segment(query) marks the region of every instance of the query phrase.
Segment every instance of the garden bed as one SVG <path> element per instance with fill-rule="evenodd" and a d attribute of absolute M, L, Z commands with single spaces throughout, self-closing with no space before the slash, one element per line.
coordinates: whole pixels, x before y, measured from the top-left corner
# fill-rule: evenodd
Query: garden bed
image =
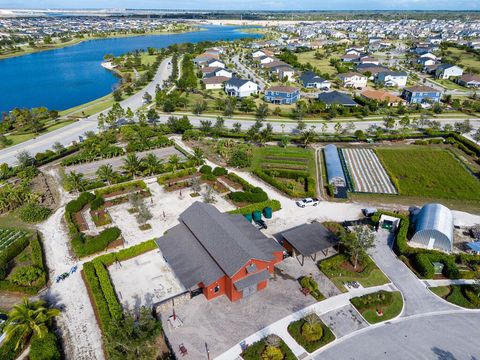
<path fill-rule="evenodd" d="M 303 334 L 309 334 L 302 330 L 305 325 L 308 326 L 307 319 L 305 318 L 295 321 L 289 324 L 288 329 L 289 334 L 293 337 L 296 342 L 304 348 L 307 352 L 311 353 L 315 351 L 329 343 L 335 340 L 335 336 L 328 326 L 326 326 L 316 314 L 312 314 L 308 316 L 316 318 L 314 322 L 316 326 L 320 327 L 321 335 L 319 339 L 316 339 L 320 334 L 317 334 L 317 336 L 313 336 L 309 339 Z"/>
<path fill-rule="evenodd" d="M 380 291 L 375 293 L 365 295 L 360 297 L 356 297 L 351 299 L 352 304 L 370 324 L 374 324 L 380 322 L 389 320 L 397 316 L 401 313 L 403 306 L 403 299 L 401 294 L 398 290 L 394 292 Z"/>
<path fill-rule="evenodd" d="M 275 337 L 278 345 L 274 347 L 280 351 L 280 353 L 276 352 L 277 357 L 261 357 L 267 355 L 263 353 L 267 350 L 267 337 L 248 346 L 246 350 L 244 350 L 241 356 L 244 360 L 260 360 L 272 358 L 274 359 L 291 360 L 295 360 L 297 359 L 291 350 L 285 343 L 282 339 L 274 335 L 269 335 Z"/>
<path fill-rule="evenodd" d="M 444 286 L 429 288 L 433 293 L 449 302 L 464 308 L 471 309 L 476 309 L 480 308 L 480 298 L 477 293 L 473 286 L 465 285 L 452 285 L 450 286 Z"/>
<path fill-rule="evenodd" d="M 348 258 L 343 254 L 339 254 L 324 260 L 319 263 L 319 268 L 341 291 L 345 292 L 346 290 L 344 283 L 347 282 L 357 281 L 364 287 L 369 287 L 383 285 L 389 283 L 388 279 L 369 256 L 368 256 L 362 266 L 358 267 L 356 271 L 354 270 Z"/>

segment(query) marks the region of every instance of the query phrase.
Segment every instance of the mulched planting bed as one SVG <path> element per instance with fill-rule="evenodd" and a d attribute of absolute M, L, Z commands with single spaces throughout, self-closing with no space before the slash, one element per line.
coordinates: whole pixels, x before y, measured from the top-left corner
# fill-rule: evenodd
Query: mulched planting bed
<path fill-rule="evenodd" d="M 305 318 L 296 321 L 289 324 L 288 329 L 289 334 L 294 338 L 296 342 L 304 348 L 307 352 L 311 353 L 331 342 L 335 340 L 335 336 L 328 326 L 323 323 L 317 315 L 311 315 L 317 317 L 318 324 L 322 327 L 323 333 L 322 337 L 315 341 L 308 341 L 302 333 L 302 328 L 306 322 Z"/>
<path fill-rule="evenodd" d="M 81 212 L 81 211 L 74 214 L 74 220 L 78 228 L 80 232 L 88 230 L 88 226 Z"/>
<path fill-rule="evenodd" d="M 236 190 L 242 191 L 241 190 L 243 189 L 242 185 L 224 176 L 222 176 L 217 179 L 219 179 L 228 185 L 232 188 Z"/>
<path fill-rule="evenodd" d="M 309 169 L 305 166 L 300 165 L 284 164 L 276 164 L 266 163 L 262 165 L 262 168 L 269 169 L 278 169 L 297 170 L 306 171 Z"/>
<path fill-rule="evenodd" d="M 116 248 L 120 246 L 123 246 L 124 242 L 124 240 L 122 236 L 116 240 L 112 242 L 108 245 L 106 249 L 112 249 Z"/>
<path fill-rule="evenodd" d="M 112 220 L 109 214 L 103 209 L 102 210 L 90 211 L 90 216 L 91 214 L 92 219 L 97 227 L 103 226 L 112 223 Z"/>

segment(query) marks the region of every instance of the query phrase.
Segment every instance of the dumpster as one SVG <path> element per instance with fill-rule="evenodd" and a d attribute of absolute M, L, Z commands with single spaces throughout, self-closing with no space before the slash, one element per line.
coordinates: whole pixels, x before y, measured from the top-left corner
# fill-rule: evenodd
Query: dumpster
<path fill-rule="evenodd" d="M 262 219 L 262 215 L 261 211 L 256 210 L 256 211 L 253 212 L 253 219 L 254 221 L 258 221 Z"/>
<path fill-rule="evenodd" d="M 244 216 L 248 222 L 249 221 L 251 224 L 252 220 L 252 214 L 248 213 L 250 214 L 245 214 Z"/>
<path fill-rule="evenodd" d="M 271 207 L 265 207 L 263 210 L 263 214 L 266 219 L 271 219 L 272 217 L 272 215 L 273 211 Z"/>

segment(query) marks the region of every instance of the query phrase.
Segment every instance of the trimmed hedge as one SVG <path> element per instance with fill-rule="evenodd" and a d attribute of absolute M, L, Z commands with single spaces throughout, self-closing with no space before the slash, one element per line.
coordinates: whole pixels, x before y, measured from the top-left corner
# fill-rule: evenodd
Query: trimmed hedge
<path fill-rule="evenodd" d="M 10 261 L 17 256 L 28 246 L 30 241 L 30 237 L 26 236 L 22 237 L 14 242 L 6 248 L 0 252 L 0 280 L 3 280 L 7 275 L 7 268 L 9 261 Z"/>
<path fill-rule="evenodd" d="M 84 263 L 83 268 L 84 279 L 93 299 L 95 307 L 98 316 L 100 328 L 105 331 L 107 327 L 111 320 L 111 316 L 107 302 L 104 295 L 101 287 L 99 278 L 96 273 L 94 265 L 92 262 Z"/>
<path fill-rule="evenodd" d="M 161 185 L 165 184 L 167 181 L 176 179 L 195 174 L 197 170 L 193 167 L 194 168 L 190 168 L 178 171 L 164 175 L 160 176 L 157 181 Z"/>
<path fill-rule="evenodd" d="M 202 165 L 199 171 L 202 174 L 211 174 L 212 172 L 212 167 L 207 165 L 203 165 L 203 167 Z"/>
<path fill-rule="evenodd" d="M 213 175 L 218 176 L 224 176 L 228 174 L 228 170 L 222 167 L 215 167 L 212 172 Z"/>
<path fill-rule="evenodd" d="M 73 238 L 71 243 L 74 251 L 77 256 L 82 257 L 90 255 L 103 250 L 111 243 L 119 238 L 121 234 L 121 230 L 117 227 L 113 227 L 105 229 L 96 236 L 86 236 L 81 233 L 76 234 Z"/>
<path fill-rule="evenodd" d="M 90 206 L 91 210 L 97 210 L 101 208 L 104 205 L 105 201 L 103 197 L 99 196 L 98 196 L 91 202 Z"/>
<path fill-rule="evenodd" d="M 137 180 L 129 182 L 115 185 L 100 189 L 95 191 L 95 195 L 98 197 L 103 196 L 117 192 L 121 192 L 135 188 L 141 188 L 142 190 L 146 190 L 147 186 L 143 180 Z M 90 201 L 94 200 L 92 198 Z"/>
<path fill-rule="evenodd" d="M 256 203 L 263 202 L 268 200 L 268 195 L 263 190 L 260 192 L 232 192 L 229 194 L 229 198 L 233 201 L 242 203 L 240 202 Z"/>
<path fill-rule="evenodd" d="M 266 201 L 249 205 L 246 206 L 235 210 L 230 211 L 227 213 L 234 214 L 240 214 L 244 215 L 253 213 L 255 211 L 263 211 L 264 208 L 268 207 L 272 208 L 273 211 L 277 211 L 281 209 L 281 203 L 277 200 L 268 200 Z"/>
<path fill-rule="evenodd" d="M 59 348 L 58 339 L 54 333 L 51 332 L 46 334 L 41 338 L 34 336 L 31 342 L 29 354 L 29 360 L 61 360 L 61 354 Z"/>
<path fill-rule="evenodd" d="M 254 169 L 253 174 L 276 188 L 292 197 L 300 197 L 304 196 L 309 197 L 316 197 L 315 184 L 315 179 L 311 177 L 309 173 L 303 171 L 285 170 L 280 170 L 276 169 L 274 170 Z M 285 178 L 294 180 L 298 182 L 300 178 L 303 179 L 304 191 L 299 191 L 294 189 L 290 189 L 284 182 L 278 180 L 271 175 L 273 171 L 278 174 L 277 176 L 281 178 Z"/>
<path fill-rule="evenodd" d="M 123 311 L 117 297 L 113 286 L 107 269 L 100 259 L 99 260 L 95 259 L 93 262 L 94 268 L 99 281 L 102 292 L 107 304 L 112 319 L 118 319 L 122 317 Z"/>
<path fill-rule="evenodd" d="M 75 213 L 80 211 L 89 203 L 95 198 L 95 197 L 96 196 L 89 192 L 82 192 L 76 200 L 73 200 L 66 204 L 65 211 L 71 213 Z"/>

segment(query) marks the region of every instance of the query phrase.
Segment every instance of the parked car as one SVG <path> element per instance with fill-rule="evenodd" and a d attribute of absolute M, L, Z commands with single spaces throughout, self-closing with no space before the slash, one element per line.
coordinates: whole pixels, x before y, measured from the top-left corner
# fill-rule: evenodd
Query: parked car
<path fill-rule="evenodd" d="M 255 223 L 255 227 L 256 225 L 257 229 L 261 230 L 262 229 L 266 229 L 268 228 L 265 222 L 266 221 L 260 220 L 256 220 Z"/>
<path fill-rule="evenodd" d="M 369 217 L 373 216 L 377 211 L 377 209 L 375 208 L 366 208 L 362 209 L 362 211 L 364 215 L 364 216 Z"/>
<path fill-rule="evenodd" d="M 296 201 L 296 205 L 302 208 L 304 208 L 307 206 L 316 206 L 319 204 L 319 200 L 316 198 L 306 198 Z"/>

